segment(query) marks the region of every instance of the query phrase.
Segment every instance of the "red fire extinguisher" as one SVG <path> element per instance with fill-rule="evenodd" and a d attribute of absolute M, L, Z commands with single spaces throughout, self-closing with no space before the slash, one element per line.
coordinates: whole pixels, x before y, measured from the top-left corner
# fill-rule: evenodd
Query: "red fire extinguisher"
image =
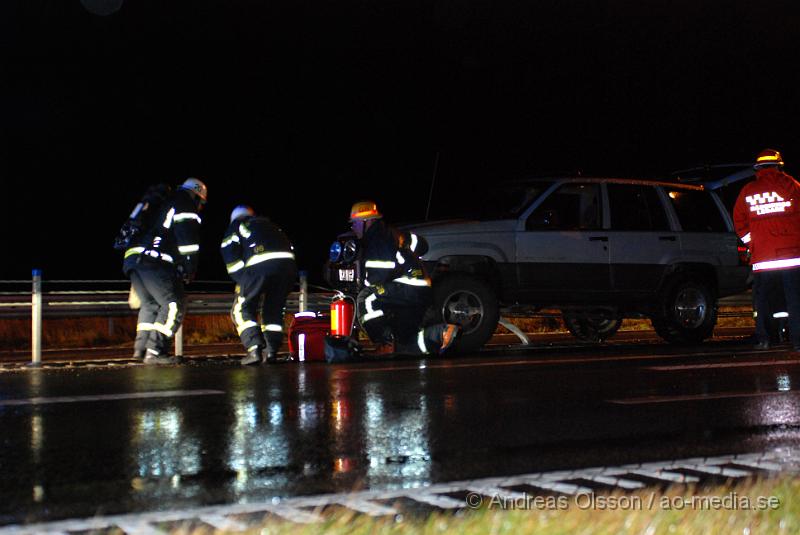
<path fill-rule="evenodd" d="M 351 299 L 343 296 L 339 296 L 331 302 L 330 313 L 331 311 L 331 334 L 334 336 L 351 336 L 354 313 L 354 306 Z"/>

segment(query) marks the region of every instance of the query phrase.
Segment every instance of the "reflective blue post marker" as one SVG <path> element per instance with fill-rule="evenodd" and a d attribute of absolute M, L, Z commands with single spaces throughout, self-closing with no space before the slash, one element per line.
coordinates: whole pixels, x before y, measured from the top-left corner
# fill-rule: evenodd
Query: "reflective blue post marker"
<path fill-rule="evenodd" d="M 39 366 L 41 363 L 42 335 L 42 269 L 33 269 L 32 272 L 32 356 L 31 366 Z"/>
<path fill-rule="evenodd" d="M 308 294 L 307 276 L 308 272 L 302 269 L 299 273 L 299 289 L 298 308 L 298 312 L 303 312 L 307 310 Z"/>

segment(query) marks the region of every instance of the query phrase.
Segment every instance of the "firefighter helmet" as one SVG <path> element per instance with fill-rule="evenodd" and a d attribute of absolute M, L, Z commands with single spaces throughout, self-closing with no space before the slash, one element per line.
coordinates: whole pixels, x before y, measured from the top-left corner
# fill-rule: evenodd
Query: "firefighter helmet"
<path fill-rule="evenodd" d="M 196 178 L 187 178 L 179 188 L 190 191 L 196 194 L 203 202 L 207 202 L 207 186 L 203 182 Z"/>
<path fill-rule="evenodd" d="M 230 217 L 230 223 L 240 218 L 256 215 L 252 207 L 245 205 L 237 205 L 232 211 Z"/>
<path fill-rule="evenodd" d="M 763 149 L 758 155 L 753 168 L 758 169 L 769 166 L 783 166 L 784 164 L 780 152 L 773 149 Z"/>
<path fill-rule="evenodd" d="M 372 201 L 360 201 L 353 204 L 350 213 L 350 221 L 363 220 L 368 220 L 381 218 L 382 214 L 378 211 L 376 203 Z"/>

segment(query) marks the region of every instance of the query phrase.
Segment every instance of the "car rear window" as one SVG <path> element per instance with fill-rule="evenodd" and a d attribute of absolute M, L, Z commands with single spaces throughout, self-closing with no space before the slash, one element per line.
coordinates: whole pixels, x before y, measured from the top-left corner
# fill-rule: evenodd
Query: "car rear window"
<path fill-rule="evenodd" d="M 709 192 L 693 190 L 666 189 L 683 230 L 690 232 L 724 232 L 728 231 L 725 221 L 720 210 Z"/>
<path fill-rule="evenodd" d="M 661 231 L 670 230 L 669 224 L 663 204 L 654 186 L 619 184 L 612 184 L 607 185 L 609 197 L 611 221 L 611 229 L 622 231 Z"/>

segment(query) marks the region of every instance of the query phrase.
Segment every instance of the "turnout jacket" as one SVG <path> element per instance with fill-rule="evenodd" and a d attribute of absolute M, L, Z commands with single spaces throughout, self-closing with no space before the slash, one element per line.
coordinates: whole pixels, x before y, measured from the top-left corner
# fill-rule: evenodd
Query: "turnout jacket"
<path fill-rule="evenodd" d="M 229 275 L 237 283 L 243 271 L 247 268 L 277 259 L 294 259 L 293 247 L 284 232 L 267 218 L 258 216 L 252 216 L 235 220 L 231 223 L 226 231 L 220 246 L 221 253 Z"/>
<path fill-rule="evenodd" d="M 197 205 L 188 191 L 179 189 L 165 202 L 158 213 L 149 223 L 149 227 L 142 232 L 134 244 L 125 251 L 123 269 L 126 273 L 144 258 L 151 259 L 175 266 L 176 269 L 191 277 L 197 270 L 200 250 L 199 231 L 202 220 L 199 215 Z"/>
<path fill-rule="evenodd" d="M 378 220 L 367 229 L 362 239 L 365 274 L 365 286 L 371 286 L 382 285 L 388 282 L 392 282 L 414 286 L 431 286 L 431 282 L 425 271 L 420 256 L 428 248 L 424 239 L 412 233 L 398 230 L 388 225 L 382 220 Z"/>
<path fill-rule="evenodd" d="M 750 248 L 753 271 L 781 269 L 800 266 L 800 197 L 800 184 L 792 177 L 775 167 L 770 167 L 756 171 L 756 180 L 745 185 L 738 196 L 734 209 L 734 219 L 737 235 Z"/>

